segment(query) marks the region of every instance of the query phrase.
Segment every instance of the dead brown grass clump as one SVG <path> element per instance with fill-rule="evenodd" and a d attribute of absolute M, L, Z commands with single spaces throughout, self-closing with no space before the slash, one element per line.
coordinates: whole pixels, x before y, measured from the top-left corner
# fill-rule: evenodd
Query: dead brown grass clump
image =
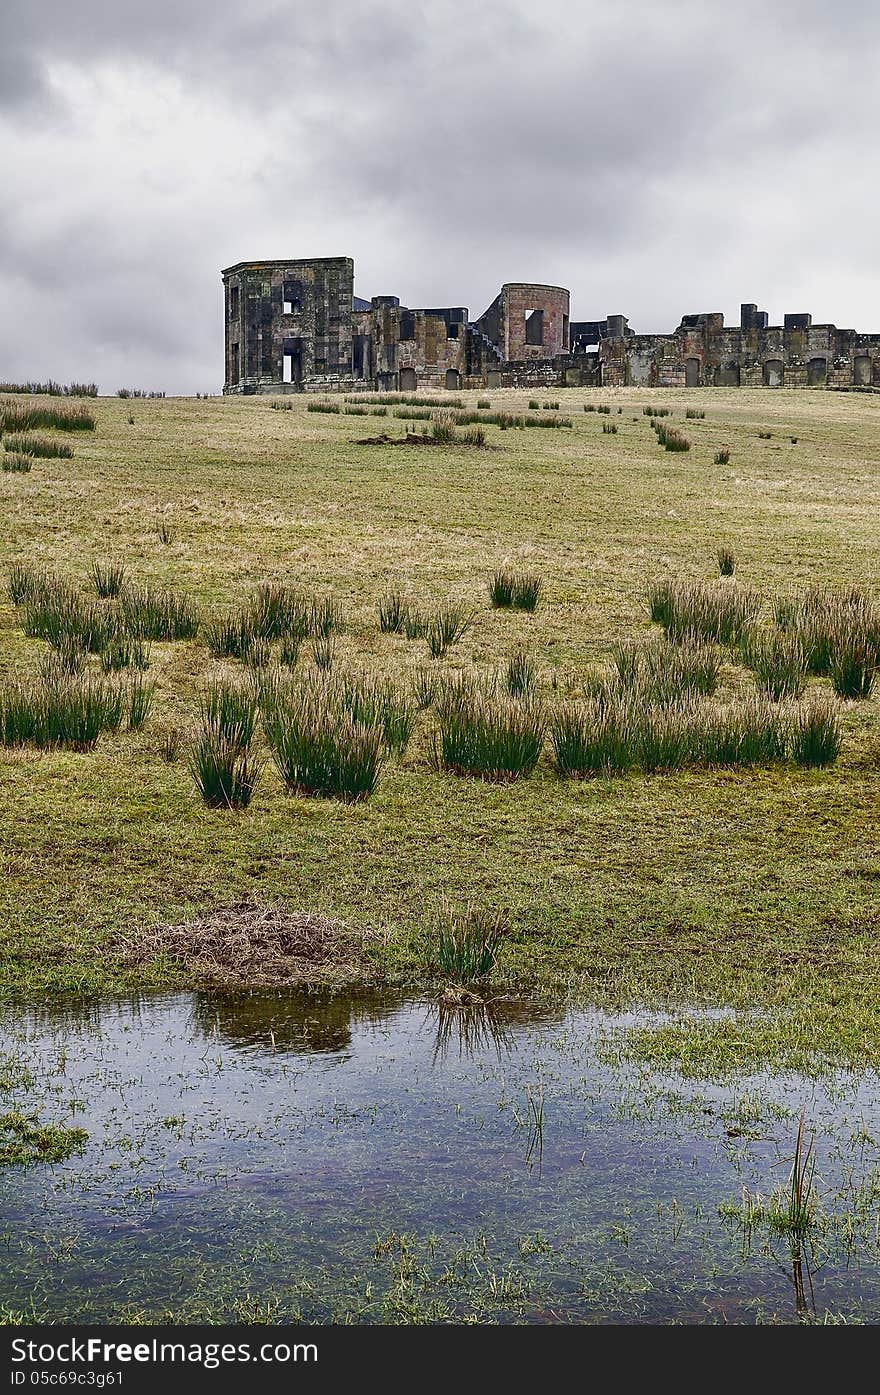
<path fill-rule="evenodd" d="M 241 901 L 212 910 L 182 924 L 145 927 L 122 944 L 123 955 L 129 962 L 138 963 L 160 958 L 182 961 L 200 984 L 225 987 L 266 987 L 297 984 L 340 984 L 369 976 L 365 953 L 365 934 L 351 930 L 340 920 L 309 912 L 292 912 L 283 906 Z"/>

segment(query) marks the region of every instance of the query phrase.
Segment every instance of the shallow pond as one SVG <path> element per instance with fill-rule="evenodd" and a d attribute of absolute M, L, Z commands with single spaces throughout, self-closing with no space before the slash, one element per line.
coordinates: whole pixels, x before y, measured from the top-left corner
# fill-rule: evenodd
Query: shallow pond
<path fill-rule="evenodd" d="M 880 1085 L 876 1078 L 766 1076 L 708 1085 L 634 1066 L 615 1047 L 631 1018 L 503 1001 L 483 1013 L 383 995 L 189 993 L 160 998 L 25 1011 L 6 1009 L 0 1019 L 2 1106 L 89 1132 L 85 1149 L 62 1163 L 0 1169 L 0 1301 L 7 1313 L 68 1320 L 555 1321 L 746 1322 L 803 1318 L 875 1320 L 880 1314 Z M 815 1146 L 815 1192 L 810 1224 L 799 1237 L 769 1224 L 756 1199 L 787 1187 L 801 1114 Z M 738 1212 L 745 1188 L 752 1199 L 750 1226 Z"/>

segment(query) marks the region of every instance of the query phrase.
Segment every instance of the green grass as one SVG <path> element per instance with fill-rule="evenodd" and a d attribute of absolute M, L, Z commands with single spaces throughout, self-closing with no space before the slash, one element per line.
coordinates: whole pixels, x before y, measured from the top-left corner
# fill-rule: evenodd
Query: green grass
<path fill-rule="evenodd" d="M 804 756 L 749 767 L 694 765 L 648 777 L 636 766 L 615 779 L 562 780 L 553 772 L 551 744 L 529 778 L 509 783 L 453 778 L 432 763 L 433 709 L 419 713 L 403 759 L 387 759 L 371 797 L 355 804 L 288 797 L 277 765 L 267 760 L 245 818 L 208 814 L 183 761 L 162 759 L 162 732 L 196 730 L 202 689 L 241 670 L 212 656 L 197 631 L 188 638 L 151 640 L 152 715 L 141 733 L 119 727 L 88 752 L 19 746 L 0 749 L 0 982 L 5 995 L 166 987 L 186 974 L 159 963 L 133 968 L 111 950 L 122 928 L 181 919 L 188 911 L 252 894 L 339 916 L 378 935 L 370 957 L 377 976 L 419 977 L 410 933 L 437 898 L 509 909 L 503 981 L 614 1002 L 680 1001 L 762 1008 L 760 1020 L 690 1029 L 681 1051 L 700 1062 L 825 1056 L 880 1064 L 877 861 L 880 838 L 880 695 L 832 710 L 841 750 L 833 764 L 820 763 L 829 741 L 815 725 L 802 736 Z M 93 557 L 125 557 L 129 584 L 184 596 L 199 615 L 227 614 L 266 581 L 334 599 L 342 619 L 335 668 L 363 671 L 408 691 L 460 669 L 496 674 L 520 648 L 534 660 L 547 710 L 577 702 L 585 674 L 627 640 L 651 638 L 644 588 L 655 575 L 712 587 L 718 539 L 736 540 L 737 572 L 761 600 L 763 622 L 793 589 L 870 587 L 880 573 L 876 524 L 878 400 L 870 395 L 717 389 L 690 453 L 662 453 L 646 425 L 603 436 L 583 407 L 585 391 L 553 389 L 574 425 L 568 431 L 490 431 L 495 450 L 443 449 L 359 447 L 343 415 L 311 414 L 301 397 L 282 415 L 259 399 L 139 401 L 132 428 L 126 401 L 90 401 L 98 429 L 80 434 L 60 491 L 54 466 L 0 479 L 5 504 L 0 556 L 3 577 L 55 573 L 82 598 Z M 431 613 L 451 598 L 474 618 L 444 657 L 429 662 L 424 644 L 379 633 L 376 604 L 396 586 Z M 34 683 L 46 644 L 22 633 L 22 609 L 4 595 L 0 608 L 2 684 Z M 536 612 L 490 608 L 485 579 L 502 559 L 547 580 Z M 714 704 L 725 706 L 755 690 L 733 647 L 723 649 Z M 493 408 L 515 417 L 527 410 L 528 393 L 493 389 Z M 828 674 L 810 674 L 802 707 L 832 694 Z M 618 390 L 614 400 L 640 415 L 645 390 Z M 693 396 L 665 389 L 663 397 L 680 420 Z M 736 468 L 717 470 L 712 455 L 728 447 Z M 168 518 L 170 541 L 158 540 L 156 520 Z M 665 1037 L 643 1045 L 661 1059 Z"/>

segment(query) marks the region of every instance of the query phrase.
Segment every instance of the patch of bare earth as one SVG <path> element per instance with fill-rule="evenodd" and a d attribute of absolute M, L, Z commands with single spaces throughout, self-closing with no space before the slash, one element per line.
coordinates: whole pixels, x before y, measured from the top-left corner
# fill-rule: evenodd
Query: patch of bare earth
<path fill-rule="evenodd" d="M 242 987 L 341 983 L 375 977 L 375 970 L 366 958 L 367 935 L 351 930 L 343 921 L 311 913 L 296 913 L 282 906 L 241 901 L 209 911 L 189 921 L 141 928 L 136 935 L 127 937 L 120 946 L 124 959 L 136 964 L 160 958 L 177 960 L 185 965 L 199 983 L 217 986 Z"/>

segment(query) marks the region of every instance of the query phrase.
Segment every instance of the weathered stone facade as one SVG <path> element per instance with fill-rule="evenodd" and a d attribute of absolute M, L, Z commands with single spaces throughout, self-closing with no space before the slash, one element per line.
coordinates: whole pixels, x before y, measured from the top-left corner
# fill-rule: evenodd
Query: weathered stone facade
<path fill-rule="evenodd" d="M 354 263 L 346 257 L 240 263 L 224 271 L 226 364 L 224 392 L 245 394 L 368 389 L 415 391 L 421 388 L 464 388 L 632 385 L 651 387 L 763 386 L 880 388 L 880 335 L 864 335 L 830 325 L 813 325 L 808 314 L 785 315 L 783 326 L 769 326 L 767 313 L 744 303 L 739 327 L 725 327 L 721 313 L 687 315 L 671 335 L 636 335 L 623 315 L 570 324 L 568 290 L 534 283 L 507 283 L 480 319 L 470 322 L 467 307 L 409 309 L 394 296 L 377 296 L 368 301 L 354 297 Z"/>

